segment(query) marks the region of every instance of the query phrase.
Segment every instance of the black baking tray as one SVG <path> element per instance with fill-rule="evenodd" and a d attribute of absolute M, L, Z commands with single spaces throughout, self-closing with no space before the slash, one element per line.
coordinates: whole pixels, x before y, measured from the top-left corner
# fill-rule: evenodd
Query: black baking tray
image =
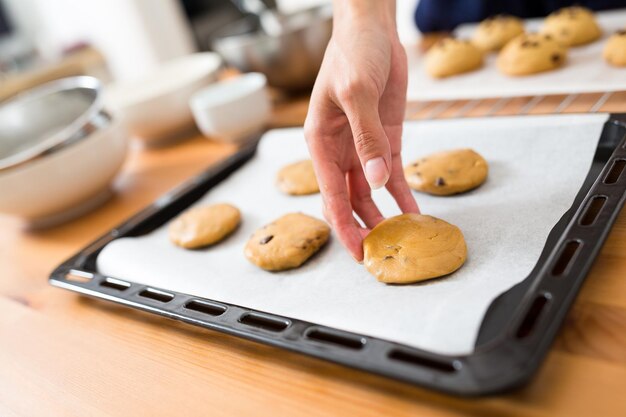
<path fill-rule="evenodd" d="M 500 393 L 520 386 L 528 381 L 539 367 L 603 244 L 626 199 L 626 114 L 611 114 L 604 125 L 591 168 L 571 207 L 553 228 L 537 263 L 528 277 L 495 299 L 484 317 L 473 353 L 461 356 L 443 355 L 372 337 L 355 334 L 316 324 L 213 300 L 144 285 L 100 274 L 96 267 L 96 259 L 103 247 L 115 239 L 146 234 L 163 225 L 195 202 L 253 156 L 256 149 L 255 144 L 243 148 L 233 156 L 167 194 L 139 213 L 98 239 L 54 270 L 49 282 L 56 286 L 213 330 L 264 343 L 421 386 L 461 396 L 474 396 Z"/>

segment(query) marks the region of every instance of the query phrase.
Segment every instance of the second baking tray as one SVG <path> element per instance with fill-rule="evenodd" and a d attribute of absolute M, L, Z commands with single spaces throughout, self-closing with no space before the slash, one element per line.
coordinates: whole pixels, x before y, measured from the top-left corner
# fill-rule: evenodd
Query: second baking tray
<path fill-rule="evenodd" d="M 482 319 L 473 351 L 461 354 L 444 354 L 364 334 L 292 317 L 270 309 L 260 309 L 197 293 L 186 293 L 174 290 L 187 274 L 172 276 L 169 285 L 157 286 L 128 272 L 123 276 L 103 275 L 97 266 L 98 257 L 104 247 L 120 238 L 138 236 L 149 238 L 172 218 L 221 183 L 227 184 L 229 176 L 254 154 L 254 148 L 245 149 L 232 158 L 157 201 L 152 206 L 115 229 L 63 264 L 52 274 L 51 282 L 58 286 L 205 327 L 218 330 L 439 390 L 462 395 L 475 395 L 497 392 L 517 386 L 528 379 L 539 365 L 624 201 L 626 176 L 622 174 L 626 160 L 624 116 L 608 115 L 599 120 L 597 115 L 588 120 L 598 123 L 599 138 L 595 136 L 593 163 L 570 208 L 552 229 L 534 268 L 524 280 L 495 299 Z M 486 129 L 490 124 L 500 123 L 504 134 L 507 126 L 520 126 L 538 118 L 526 118 L 521 123 L 510 120 L 482 121 Z M 576 124 L 575 118 L 562 116 L 555 124 Z M 573 135 L 582 128 L 564 126 L 562 133 Z M 570 155 L 564 148 L 562 155 L 549 155 L 552 159 Z M 150 265 L 140 263 L 135 267 L 149 270 Z M 318 263 L 330 254 L 320 253 Z M 502 145 L 506 147 L 506 134 L 502 135 Z M 211 265 L 206 266 L 207 273 L 211 273 Z M 320 313 L 320 321 L 328 321 Z M 185 264 L 178 268 L 184 272 Z M 443 281 L 429 285 L 442 285 Z"/>
<path fill-rule="evenodd" d="M 613 67 L 606 63 L 601 55 L 607 39 L 616 31 L 624 28 L 626 21 L 626 8 L 617 10 L 597 12 L 597 19 L 603 31 L 602 38 L 589 44 L 572 48 L 568 51 L 568 59 L 564 67 L 552 71 L 520 77 L 505 76 L 496 69 L 496 53 L 487 54 L 483 68 L 474 71 L 442 79 L 434 79 L 424 72 L 424 55 L 414 46 L 406 46 L 409 65 L 409 81 L 407 95 L 408 101 L 452 100 L 536 96 L 566 94 L 599 93 L 626 91 L 626 78 L 623 68 Z M 467 39 L 472 37 L 477 24 L 461 25 L 455 32 L 456 37 Z M 525 23 L 527 32 L 534 32 L 540 30 L 543 19 L 528 19 Z"/>

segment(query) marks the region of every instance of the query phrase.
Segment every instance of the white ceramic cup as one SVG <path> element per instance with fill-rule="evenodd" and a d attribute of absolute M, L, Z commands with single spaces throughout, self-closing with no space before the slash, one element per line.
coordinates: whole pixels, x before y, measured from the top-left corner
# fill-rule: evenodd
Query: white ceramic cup
<path fill-rule="evenodd" d="M 143 78 L 111 84 L 105 88 L 105 103 L 107 108 L 112 110 L 121 117 L 132 135 L 140 140 L 145 146 L 165 146 L 193 128 L 193 120 L 188 103 L 194 93 L 217 80 L 217 75 L 222 63 L 221 58 L 215 53 L 203 52 L 177 58 L 162 64 Z"/>
<path fill-rule="evenodd" d="M 271 102 L 266 90 L 267 79 L 264 74 L 258 73 L 249 73 L 215 83 L 202 89 L 191 97 L 190 106 L 197 125 L 204 135 L 213 139 L 235 142 L 240 142 L 252 137 L 263 129 L 269 120 L 271 113 Z"/>

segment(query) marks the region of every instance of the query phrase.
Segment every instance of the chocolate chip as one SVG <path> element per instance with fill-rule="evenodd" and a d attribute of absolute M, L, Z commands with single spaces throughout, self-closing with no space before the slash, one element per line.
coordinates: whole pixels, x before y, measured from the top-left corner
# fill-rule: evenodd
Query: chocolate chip
<path fill-rule="evenodd" d="M 544 38 L 547 40 L 552 40 L 552 36 L 548 34 L 547 34 L 543 36 L 545 37 Z"/>
<path fill-rule="evenodd" d="M 561 60 L 561 56 L 558 54 L 554 54 L 550 56 L 553 63 L 559 63 Z"/>
<path fill-rule="evenodd" d="M 538 47 L 539 45 L 540 44 L 536 41 L 526 40 L 522 42 L 521 47 Z"/>
<path fill-rule="evenodd" d="M 446 184 L 446 183 L 443 177 L 438 177 L 436 180 L 435 185 L 438 186 L 445 186 Z"/>
<path fill-rule="evenodd" d="M 383 260 L 393 259 L 393 256 L 389 255 L 388 255 L 384 257 Z"/>
<path fill-rule="evenodd" d="M 419 166 L 419 162 L 416 162 L 411 165 L 414 167 L 415 167 Z"/>
<path fill-rule="evenodd" d="M 621 29 L 623 30 L 619 30 L 615 33 L 619 36 L 623 36 L 626 35 L 626 29 Z"/>
<path fill-rule="evenodd" d="M 270 235 L 263 237 L 259 242 L 260 245 L 264 245 L 271 241 L 274 237 L 273 235 Z"/>

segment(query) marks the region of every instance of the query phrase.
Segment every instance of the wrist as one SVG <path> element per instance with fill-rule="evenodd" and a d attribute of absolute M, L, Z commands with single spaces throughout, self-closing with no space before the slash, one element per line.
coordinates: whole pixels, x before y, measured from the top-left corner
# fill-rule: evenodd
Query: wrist
<path fill-rule="evenodd" d="M 339 29 L 344 27 L 375 28 L 386 31 L 397 37 L 396 18 L 396 0 L 335 0 L 333 3 L 334 23 L 334 27 Z"/>

